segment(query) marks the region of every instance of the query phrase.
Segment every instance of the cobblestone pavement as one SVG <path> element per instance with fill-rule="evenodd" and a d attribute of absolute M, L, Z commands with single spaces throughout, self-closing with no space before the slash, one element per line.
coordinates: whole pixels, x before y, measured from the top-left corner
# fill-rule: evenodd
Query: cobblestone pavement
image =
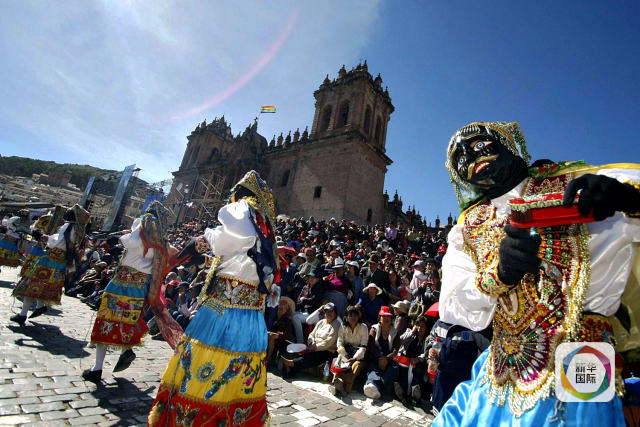
<path fill-rule="evenodd" d="M 94 312 L 77 299 L 63 296 L 62 306 L 49 310 L 49 314 L 27 322 L 26 327 L 19 327 L 8 320 L 12 312 L 18 312 L 22 304 L 10 296 L 12 285 L 16 280 L 18 269 L 3 267 L 0 273 L 0 425 L 145 425 L 148 412 L 172 350 L 165 342 L 147 339 L 136 351 L 138 357 L 129 369 L 114 376 L 111 371 L 117 359 L 117 353 L 109 353 L 106 358 L 102 382 L 99 386 L 83 380 L 80 372 L 92 366 L 95 349 L 86 347 Z M 268 403 L 272 417 L 272 424 L 282 426 L 336 426 L 357 424 L 362 427 L 375 426 L 392 426 L 429 425 L 433 417 L 428 412 L 427 404 L 419 408 L 408 408 L 396 401 L 374 402 L 356 391 L 343 400 L 333 397 L 317 378 L 303 377 L 290 382 L 269 371 L 268 376 Z"/>

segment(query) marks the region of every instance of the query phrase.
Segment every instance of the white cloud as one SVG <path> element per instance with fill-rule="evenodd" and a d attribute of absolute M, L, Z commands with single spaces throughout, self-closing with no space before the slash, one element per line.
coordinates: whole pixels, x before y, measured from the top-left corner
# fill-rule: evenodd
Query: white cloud
<path fill-rule="evenodd" d="M 155 1 L 60 2 L 47 8 L 42 2 L 6 2 L 0 21 L 0 52 L 6 65 L 5 85 L 0 88 L 0 115 L 4 121 L 30 131 L 43 140 L 64 146 L 78 155 L 72 161 L 119 169 L 134 162 L 143 169 L 141 177 L 160 180 L 178 167 L 186 141 L 186 135 L 205 117 L 209 120 L 224 113 L 237 134 L 251 121 L 261 105 L 272 104 L 278 107 L 278 114 L 261 118 L 260 130 L 269 140 L 272 134 L 311 124 L 314 100 L 312 94 L 327 73 L 334 75 L 342 64 L 355 65 L 378 22 L 380 1 L 354 2 L 333 1 L 311 2 L 219 2 L 197 1 Z M 208 109 L 187 118 L 171 120 L 216 98 L 257 69 L 260 61 L 283 33 L 288 23 L 293 23 L 290 33 L 267 65 L 240 89 Z"/>

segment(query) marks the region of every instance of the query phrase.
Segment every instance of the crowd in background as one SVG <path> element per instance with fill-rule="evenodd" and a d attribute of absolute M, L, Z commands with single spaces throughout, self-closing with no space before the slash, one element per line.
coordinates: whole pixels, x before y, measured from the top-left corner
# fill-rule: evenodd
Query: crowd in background
<path fill-rule="evenodd" d="M 389 394 L 415 406 L 421 399 L 430 400 L 437 409 L 447 399 L 457 383 L 468 378 L 474 357 L 489 344 L 490 333 L 479 334 L 443 323 L 438 318 L 437 305 L 440 289 L 440 265 L 446 250 L 446 237 L 443 231 L 425 232 L 392 224 L 368 226 L 335 219 L 317 221 L 310 219 L 281 219 L 275 223 L 276 242 L 280 258 L 281 282 L 272 286 L 266 300 L 264 315 L 269 334 L 267 357 L 268 366 L 285 377 L 295 376 L 301 371 L 322 374 L 324 365 L 330 364 L 330 391 L 336 395 L 347 395 L 356 383 L 370 399 L 378 399 Z M 79 297 L 95 310 L 99 305 L 102 292 L 113 275 L 123 250 L 116 235 L 105 239 L 90 240 L 82 267 L 67 287 L 66 295 Z M 169 312 L 182 327 L 186 328 L 198 309 L 197 300 L 206 278 L 207 265 L 179 266 L 167 275 L 163 292 Z M 168 229 L 166 237 L 171 245 L 180 248 L 215 224 L 193 221 Z M 144 315 L 154 340 L 162 338 L 149 311 Z"/>

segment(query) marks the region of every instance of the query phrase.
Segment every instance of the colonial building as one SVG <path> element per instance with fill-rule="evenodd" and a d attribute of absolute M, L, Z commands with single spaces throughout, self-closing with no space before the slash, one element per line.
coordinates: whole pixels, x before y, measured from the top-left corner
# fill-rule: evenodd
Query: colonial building
<path fill-rule="evenodd" d="M 231 186 L 250 169 L 255 169 L 263 176 L 274 191 L 278 212 L 293 217 L 314 217 L 318 219 L 343 218 L 361 223 L 380 223 L 386 220 L 405 220 L 403 213 L 383 195 L 385 174 L 392 161 L 386 154 L 387 126 L 394 109 L 388 90 L 383 87 L 380 75 L 374 78 L 369 73 L 366 62 L 348 71 L 342 66 L 336 79 L 326 78 L 315 92 L 315 111 L 310 134 L 308 129 L 274 137 L 270 142 L 258 133 L 257 120 L 235 137 L 224 117 L 215 119 L 210 123 L 202 122 L 187 138 L 187 146 L 178 171 L 174 172 L 174 180 L 168 202 L 173 205 L 179 221 L 214 215 Z"/>

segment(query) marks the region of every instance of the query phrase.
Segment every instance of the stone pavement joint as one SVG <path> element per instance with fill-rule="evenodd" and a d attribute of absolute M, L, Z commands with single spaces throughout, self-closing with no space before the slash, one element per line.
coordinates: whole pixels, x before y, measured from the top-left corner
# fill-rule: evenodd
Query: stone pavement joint
<path fill-rule="evenodd" d="M 12 283 L 16 281 L 19 269 L 3 267 L 0 273 L 0 311 L 3 317 L 0 323 L 0 426 L 11 425 L 65 425 L 145 425 L 148 413 L 158 388 L 161 376 L 173 351 L 165 342 L 147 339 L 141 346 L 134 348 L 137 358 L 128 370 L 113 375 L 112 370 L 117 360 L 119 351 L 109 351 L 104 364 L 102 383 L 98 385 L 82 380 L 81 372 L 93 365 L 95 349 L 86 346 L 94 314 L 89 307 L 74 298 L 63 296 L 62 305 L 49 310 L 49 314 L 30 321 L 22 328 L 7 319 L 21 308 L 21 302 L 15 302 L 11 296 Z M 357 423 L 359 427 L 378 426 L 393 427 L 414 425 L 429 426 L 433 416 L 421 408 L 409 409 L 398 402 L 374 402 L 355 390 L 344 401 L 330 394 L 327 385 L 315 378 L 304 376 L 292 380 L 285 380 L 269 371 L 268 376 L 267 402 L 274 426 L 351 426 Z"/>

